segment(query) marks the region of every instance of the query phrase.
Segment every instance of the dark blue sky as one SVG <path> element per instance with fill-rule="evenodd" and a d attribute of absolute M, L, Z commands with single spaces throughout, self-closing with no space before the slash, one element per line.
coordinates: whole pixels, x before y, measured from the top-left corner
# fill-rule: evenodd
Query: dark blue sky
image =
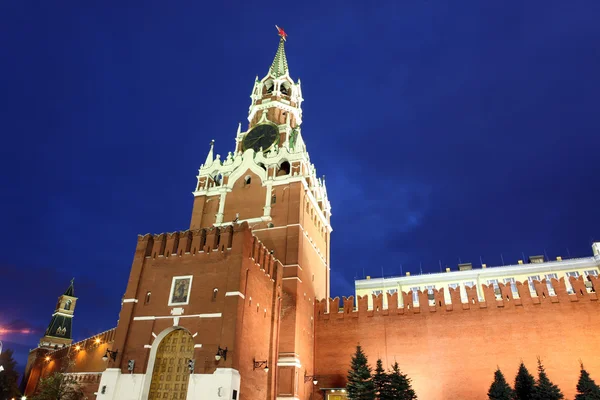
<path fill-rule="evenodd" d="M 453 268 L 460 261 L 496 265 L 533 254 L 590 256 L 592 239 L 600 240 L 598 195 L 600 110 L 600 3 L 596 1 L 460 1 L 395 1 L 367 2 L 250 2 L 147 1 L 128 6 L 115 1 L 65 3 L 22 1 L 0 3 L 0 125 L 2 152 L 0 159 L 0 326 L 29 327 L 37 331 L 0 337 L 17 350 L 22 364 L 26 350 L 34 346 L 49 320 L 57 298 L 74 275 L 79 299 L 73 327 L 77 340 L 114 326 L 130 269 L 137 233 L 185 230 L 189 224 L 195 176 L 213 138 L 221 155 L 231 150 L 238 121 L 245 121 L 254 77 L 266 74 L 278 45 L 275 23 L 288 31 L 287 53 L 292 77 L 302 79 L 304 99 L 303 135 L 318 173 L 326 175 L 332 210 L 332 294 L 351 295 L 355 275 L 396 275 L 403 271 L 439 272 L 439 261 Z"/>

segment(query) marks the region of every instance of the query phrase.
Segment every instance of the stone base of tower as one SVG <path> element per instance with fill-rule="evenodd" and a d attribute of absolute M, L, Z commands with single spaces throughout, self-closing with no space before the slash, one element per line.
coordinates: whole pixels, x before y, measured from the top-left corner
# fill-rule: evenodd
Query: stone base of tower
<path fill-rule="evenodd" d="M 237 370 L 229 368 L 219 368 L 212 374 L 192 374 L 189 379 L 186 400 L 194 400 L 198 399 L 207 400 L 238 399 L 240 394 L 240 375 Z M 105 371 L 102 376 L 96 398 L 99 400 L 136 400 L 147 399 L 151 375 L 143 374 L 134 374 L 122 373 L 120 369 L 116 368 L 112 368 Z"/>

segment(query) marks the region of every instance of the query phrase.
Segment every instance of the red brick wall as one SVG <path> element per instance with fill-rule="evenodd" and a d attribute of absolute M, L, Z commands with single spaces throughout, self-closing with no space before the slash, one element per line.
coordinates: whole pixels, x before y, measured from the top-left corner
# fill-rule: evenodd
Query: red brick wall
<path fill-rule="evenodd" d="M 123 304 L 114 348 L 121 349 L 116 363 L 125 373 L 128 359 L 136 360 L 134 373 L 147 373 L 150 349 L 144 346 L 154 344 L 153 333 L 157 335 L 174 324 L 169 312 L 176 307 L 181 307 L 185 311 L 177 324 L 195 334 L 194 343 L 203 347 L 195 348 L 196 373 L 213 373 L 216 368 L 236 368 L 242 375 L 240 393 L 245 393 L 245 398 L 274 398 L 273 382 L 276 372 L 277 335 L 279 323 L 279 306 L 281 294 L 282 265 L 250 231 L 248 223 L 232 227 L 195 231 L 190 231 L 140 237 L 125 297 L 129 301 Z M 172 276 L 193 275 L 189 305 L 168 306 Z M 253 359 L 268 361 L 269 373 L 253 369 Z M 228 349 L 227 358 L 217 362 L 214 357 L 219 346 Z M 184 316 L 221 313 L 221 317 L 203 318 Z M 170 317 L 142 320 L 134 320 L 135 317 Z M 145 301 L 147 292 L 151 293 L 149 304 Z M 218 289 L 217 297 L 213 298 L 214 288 Z"/>
<path fill-rule="evenodd" d="M 30 356 L 31 365 L 29 362 L 27 368 L 30 368 L 25 390 L 25 395 L 30 396 L 35 392 L 39 384 L 39 380 L 48 376 L 55 372 L 72 373 L 78 374 L 83 373 L 89 373 L 84 376 L 78 377 L 78 381 L 86 393 L 92 393 L 97 391 L 99 382 L 98 375 L 107 368 L 107 363 L 102 360 L 107 348 L 111 348 L 114 338 L 115 328 L 75 343 L 68 347 L 53 351 L 49 351 L 38 349 L 33 350 Z"/>
<path fill-rule="evenodd" d="M 260 178 L 248 169 L 233 185 L 232 191 L 226 195 L 223 222 L 232 222 L 236 217 L 236 213 L 239 213 L 239 219 L 242 220 L 260 217 L 264 215 L 264 209 L 266 198 L 266 187 L 263 187 Z M 245 183 L 246 175 L 252 179 L 249 185 Z"/>
<path fill-rule="evenodd" d="M 374 311 L 367 311 L 367 297 L 358 298 L 358 311 L 353 311 L 353 298 L 344 299 L 344 311 L 337 314 L 338 300 L 332 300 L 331 314 L 325 313 L 325 301 L 317 303 L 316 348 L 316 372 L 319 377 L 318 387 L 343 387 L 352 354 L 359 342 L 365 351 L 372 367 L 380 357 L 386 367 L 397 360 L 403 372 L 408 374 L 420 399 L 455 399 L 472 400 L 485 398 L 498 365 L 512 385 L 521 358 L 532 373 L 537 376 L 536 357 L 541 357 L 551 380 L 559 386 L 567 398 L 573 398 L 579 372 L 579 358 L 593 376 L 600 380 L 600 358 L 594 352 L 599 343 L 600 321 L 600 306 L 595 293 L 586 293 L 583 280 L 572 280 L 577 295 L 567 295 L 563 279 L 552 281 L 558 296 L 543 296 L 545 282 L 536 284 L 540 298 L 531 298 L 528 287 L 518 284 L 521 299 L 514 299 L 509 287 L 502 287 L 504 301 L 496 301 L 492 288 L 483 285 L 486 301 L 481 303 L 461 304 L 459 292 L 451 293 L 455 305 L 444 305 L 442 291 L 436 293 L 436 307 L 415 307 Z M 427 293 L 420 293 L 420 304 L 427 305 Z M 412 305 L 410 294 L 404 294 L 405 304 Z M 389 297 L 390 304 L 397 304 L 397 295 Z M 600 289 L 600 281 L 594 280 L 596 290 Z M 374 308 L 382 301 L 381 295 L 376 301 Z"/>
<path fill-rule="evenodd" d="M 246 398 L 274 399 L 275 394 L 271 383 L 275 378 L 277 370 L 277 334 L 279 326 L 279 305 L 282 291 L 281 284 L 281 275 L 282 265 L 269 254 L 269 250 L 254 236 L 248 236 L 249 257 L 244 257 L 241 280 L 242 286 L 240 291 L 244 293 L 245 299 L 240 300 L 242 306 L 238 312 L 237 341 L 239 350 L 239 361 L 237 367 L 242 377 L 240 391 L 241 395 Z M 269 369 L 267 374 L 263 369 L 254 369 L 254 360 L 261 361 L 267 361 Z"/>
<path fill-rule="evenodd" d="M 268 309 L 267 317 L 261 314 L 261 322 L 253 333 L 259 343 L 266 343 L 269 349 L 270 325 L 265 320 L 270 321 L 273 310 L 269 307 L 276 285 L 266 273 L 275 270 L 273 257 L 257 242 L 261 256 L 255 257 L 260 266 L 251 262 L 255 241 L 246 223 L 233 227 L 140 237 L 125 298 L 138 300 L 138 302 L 124 302 L 117 331 L 116 348 L 121 349 L 117 363 L 125 373 L 128 359 L 136 360 L 134 373 L 146 373 L 150 349 L 143 346 L 154 344 L 153 333 L 157 335 L 173 324 L 171 309 L 178 307 L 185 309 L 178 325 L 195 334 L 194 343 L 203 346 L 195 349 L 196 373 L 212 373 L 217 368 L 239 368 L 245 345 L 241 343 L 237 334 L 240 324 L 239 318 L 244 317 L 244 324 L 251 324 L 254 317 L 244 316 L 244 299 L 237 295 L 225 296 L 229 292 L 255 291 L 261 303 L 261 310 Z M 173 276 L 193 275 L 189 304 L 180 306 L 169 306 L 168 302 Z M 214 358 L 219 346 L 228 349 L 227 359 L 217 362 Z M 221 317 L 200 318 L 185 316 L 221 313 Z M 145 320 L 134 320 L 135 317 L 168 317 Z M 148 304 L 145 300 L 148 292 L 152 293 Z M 216 298 L 212 298 L 215 287 L 218 291 Z"/>

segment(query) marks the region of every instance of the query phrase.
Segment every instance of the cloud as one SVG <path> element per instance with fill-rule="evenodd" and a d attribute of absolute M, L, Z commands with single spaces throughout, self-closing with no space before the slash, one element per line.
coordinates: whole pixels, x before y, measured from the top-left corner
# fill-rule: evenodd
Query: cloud
<path fill-rule="evenodd" d="M 17 319 L 7 323 L 0 323 L 0 335 L 7 335 L 14 334 L 16 335 L 21 334 L 25 335 L 34 334 L 38 334 L 44 331 L 40 326 L 36 326 L 31 324 L 26 321 L 21 319 Z"/>

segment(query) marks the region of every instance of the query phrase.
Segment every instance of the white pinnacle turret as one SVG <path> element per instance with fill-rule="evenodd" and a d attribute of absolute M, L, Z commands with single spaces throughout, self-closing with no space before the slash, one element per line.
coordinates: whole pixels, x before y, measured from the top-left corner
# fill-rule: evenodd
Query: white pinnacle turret
<path fill-rule="evenodd" d="M 213 161 L 213 154 L 214 140 L 211 140 L 209 153 L 208 154 L 206 160 L 204 164 L 204 167 L 208 167 L 208 166 L 212 165 Z"/>

